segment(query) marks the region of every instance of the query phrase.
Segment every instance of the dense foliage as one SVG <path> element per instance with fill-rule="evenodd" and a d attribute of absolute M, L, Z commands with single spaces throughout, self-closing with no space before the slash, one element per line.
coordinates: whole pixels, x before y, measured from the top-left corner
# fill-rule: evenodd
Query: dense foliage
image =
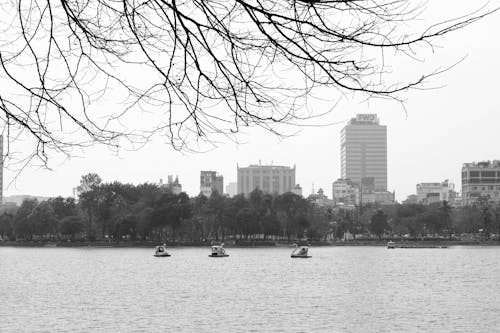
<path fill-rule="evenodd" d="M 476 205 L 467 207 L 451 207 L 447 202 L 426 206 L 418 204 L 399 204 L 384 206 L 369 205 L 347 209 L 339 207 L 321 207 L 300 196 L 289 192 L 281 195 L 271 195 L 255 189 L 248 197 L 241 195 L 230 198 L 215 192 L 209 197 L 201 195 L 191 198 L 186 193 L 174 194 L 167 186 L 147 183 L 138 185 L 124 184 L 119 182 L 103 183 L 97 174 L 89 174 L 82 177 L 78 189 L 78 199 L 59 197 L 40 202 L 35 199 L 27 199 L 18 207 L 4 206 L 0 212 L 0 237 L 5 240 L 148 240 L 156 242 L 175 241 L 199 243 L 232 239 L 240 241 L 269 240 L 291 241 L 300 239 L 333 241 L 350 238 L 377 238 L 402 237 L 414 239 L 427 237 L 454 238 L 464 235 L 488 238 L 500 234 L 500 207 L 493 206 L 487 199 L 481 198 Z"/>

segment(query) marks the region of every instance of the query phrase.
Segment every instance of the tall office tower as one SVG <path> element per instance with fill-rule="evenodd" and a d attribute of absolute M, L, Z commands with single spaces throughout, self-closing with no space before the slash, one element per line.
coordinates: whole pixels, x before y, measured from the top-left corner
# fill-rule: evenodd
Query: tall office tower
<path fill-rule="evenodd" d="M 0 135 L 0 205 L 3 204 L 3 169 L 4 165 L 3 146 L 3 135 Z"/>
<path fill-rule="evenodd" d="M 379 120 L 376 114 L 358 114 L 355 118 L 351 119 L 347 125 L 341 130 L 341 173 L 342 179 L 348 179 L 362 186 L 364 191 L 368 190 L 373 191 L 387 191 L 387 129 L 385 125 L 380 125 Z"/>
<path fill-rule="evenodd" d="M 215 189 L 220 195 L 223 195 L 223 176 L 214 171 L 200 171 L 200 192 L 208 198 Z"/>
<path fill-rule="evenodd" d="M 258 188 L 265 193 L 276 194 L 282 194 L 291 191 L 295 186 L 295 165 L 293 168 L 284 166 L 262 165 L 251 165 L 248 167 L 237 167 L 237 179 L 238 193 L 242 193 L 246 195 L 250 194 L 254 189 Z"/>

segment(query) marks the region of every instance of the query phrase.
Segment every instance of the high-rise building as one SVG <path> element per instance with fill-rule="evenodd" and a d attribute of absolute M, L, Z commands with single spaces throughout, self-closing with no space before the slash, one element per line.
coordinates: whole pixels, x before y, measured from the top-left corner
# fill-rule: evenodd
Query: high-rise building
<path fill-rule="evenodd" d="M 246 195 L 250 194 L 253 190 L 257 188 L 261 190 L 265 193 L 277 194 L 281 194 L 292 191 L 295 186 L 295 172 L 296 170 L 295 165 L 293 168 L 284 166 L 264 165 L 251 165 L 247 167 L 237 167 L 237 175 L 238 193 L 242 193 Z"/>
<path fill-rule="evenodd" d="M 356 118 L 352 118 L 346 126 L 341 130 L 341 178 L 349 180 L 364 187 L 369 187 L 369 191 L 375 191 L 380 192 L 387 191 L 387 129 L 385 125 L 381 125 L 376 114 L 357 114 Z"/>
<path fill-rule="evenodd" d="M 223 176 L 214 171 L 200 171 L 200 193 L 208 197 L 209 197 L 215 189 L 220 195 L 223 195 Z"/>
<path fill-rule="evenodd" d="M 484 197 L 493 202 L 500 203 L 500 159 L 492 161 L 465 163 L 462 168 L 462 204 L 467 205 L 474 204 L 479 197 Z"/>

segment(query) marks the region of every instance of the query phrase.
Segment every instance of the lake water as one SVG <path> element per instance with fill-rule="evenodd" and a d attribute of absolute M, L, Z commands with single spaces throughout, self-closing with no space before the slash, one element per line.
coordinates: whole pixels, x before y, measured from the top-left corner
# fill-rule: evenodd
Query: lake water
<path fill-rule="evenodd" d="M 0 332 L 267 332 L 492 332 L 500 330 L 500 247 L 454 247 L 446 249 L 401 249 L 389 250 L 383 247 L 332 247 L 310 248 L 311 259 L 290 259 L 290 248 L 228 248 L 229 258 L 208 258 L 209 248 L 172 248 L 170 258 L 154 258 L 152 249 L 122 248 L 16 248 L 0 247 Z"/>

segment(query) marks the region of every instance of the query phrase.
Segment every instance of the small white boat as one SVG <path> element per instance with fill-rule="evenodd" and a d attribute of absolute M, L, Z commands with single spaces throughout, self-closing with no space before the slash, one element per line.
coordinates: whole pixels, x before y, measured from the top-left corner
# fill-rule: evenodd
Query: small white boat
<path fill-rule="evenodd" d="M 395 247 L 395 242 L 391 241 L 390 240 L 387 244 L 387 248 L 390 249 L 394 249 Z"/>
<path fill-rule="evenodd" d="M 292 253 L 291 256 L 291 258 L 310 258 L 313 256 L 308 255 L 309 246 L 300 246 L 300 247 L 296 244 L 295 243 L 295 248 Z"/>
<path fill-rule="evenodd" d="M 155 252 L 154 256 L 157 257 L 168 257 L 172 256 L 167 252 L 167 249 L 166 244 L 162 244 L 164 245 L 156 246 L 155 248 Z"/>
<path fill-rule="evenodd" d="M 219 246 L 212 246 L 211 249 L 212 253 L 209 255 L 207 256 L 212 257 L 227 257 L 230 255 L 228 254 L 227 254 L 224 248 L 223 249 L 224 243 L 223 243 Z"/>

